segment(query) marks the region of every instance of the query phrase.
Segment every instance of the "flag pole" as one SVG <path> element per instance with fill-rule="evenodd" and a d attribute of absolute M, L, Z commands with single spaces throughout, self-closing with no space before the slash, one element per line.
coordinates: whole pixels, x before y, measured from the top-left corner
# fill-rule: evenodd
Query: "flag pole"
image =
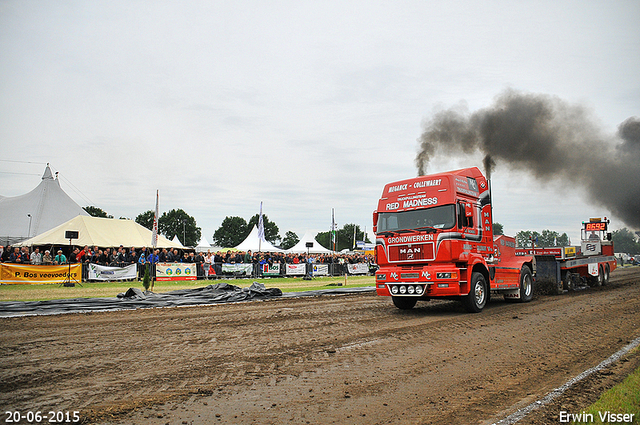
<path fill-rule="evenodd" d="M 264 233 L 264 226 L 262 212 L 262 202 L 261 200 L 260 207 L 260 211 L 258 223 L 258 228 L 259 248 L 259 252 L 261 252 L 261 243 L 263 238 L 265 238 Z"/>
<path fill-rule="evenodd" d="M 157 246 L 158 232 L 158 225 L 159 203 L 159 190 L 157 190 L 156 197 L 156 203 L 154 216 L 151 246 L 152 244 L 152 256 Z M 155 263 L 151 265 L 152 269 L 150 271 L 152 275 L 151 290 L 153 292 L 155 280 Z"/>

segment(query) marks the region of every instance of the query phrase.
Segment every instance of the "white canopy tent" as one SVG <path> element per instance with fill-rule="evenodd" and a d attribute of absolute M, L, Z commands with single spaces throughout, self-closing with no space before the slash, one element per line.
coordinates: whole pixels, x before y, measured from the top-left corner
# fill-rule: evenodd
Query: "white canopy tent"
<path fill-rule="evenodd" d="M 201 236 L 201 238 L 195 248 L 196 252 L 207 252 L 207 251 L 212 249 L 212 245 L 208 242 L 204 236 Z"/>
<path fill-rule="evenodd" d="M 145 247 L 151 247 L 152 237 L 152 231 L 131 220 L 102 218 L 87 216 L 76 216 L 70 220 L 52 229 L 37 236 L 14 245 L 15 246 L 69 245 L 70 241 L 65 238 L 66 231 L 78 231 L 80 237 L 71 241 L 71 245 L 80 246 L 116 247 L 120 246 L 140 248 Z M 158 234 L 157 248 L 183 248 L 182 244 L 177 244 Z"/>
<path fill-rule="evenodd" d="M 54 178 L 48 163 L 40 183 L 36 188 L 26 194 L 14 197 L 0 197 L 0 243 L 14 243 L 45 232 L 77 216 L 90 216 L 87 212 L 74 201 L 62 190 L 58 179 Z"/>
<path fill-rule="evenodd" d="M 285 251 L 291 253 L 302 253 L 325 254 L 331 254 L 334 252 L 320 245 L 308 231 L 296 245 Z M 307 243 L 313 244 L 309 247 L 307 247 Z"/>
<path fill-rule="evenodd" d="M 182 243 L 180 241 L 177 236 L 178 235 L 174 235 L 173 239 L 171 240 L 172 242 L 180 245 L 180 247 L 183 247 Z"/>
<path fill-rule="evenodd" d="M 255 224 L 251 232 L 244 241 L 234 248 L 240 251 L 246 251 L 250 250 L 253 252 L 259 251 L 266 252 L 282 252 L 283 250 L 274 246 L 269 242 L 265 240 L 260 240 L 258 233 L 258 229 Z"/>

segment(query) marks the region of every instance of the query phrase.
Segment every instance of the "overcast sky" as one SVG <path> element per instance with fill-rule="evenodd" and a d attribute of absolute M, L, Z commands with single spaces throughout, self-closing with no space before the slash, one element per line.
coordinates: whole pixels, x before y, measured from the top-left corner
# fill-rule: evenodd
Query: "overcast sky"
<path fill-rule="evenodd" d="M 208 242 L 226 216 L 252 217 L 263 203 L 263 212 L 279 226 L 281 237 L 288 231 L 303 234 L 330 230 L 332 207 L 339 227 L 351 222 L 371 230 L 372 214 L 385 183 L 418 175 L 415 161 L 422 126 L 437 110 L 463 104 L 470 112 L 489 106 L 505 89 L 551 95 L 588 109 L 603 133 L 614 135 L 620 122 L 640 114 L 640 5 L 639 1 L 449 1 L 198 1 L 98 1 L 0 0 L 0 196 L 17 196 L 32 190 L 39 182 L 46 163 L 60 173 L 62 187 L 80 206 L 96 205 L 115 217 L 133 217 L 155 206 L 156 188 L 160 194 L 160 212 L 180 207 L 195 218 Z M 543 185 L 524 174 L 498 164 L 493 174 L 494 220 L 504 224 L 506 233 L 548 229 L 567 232 L 576 244 L 581 221 L 593 216 L 609 216 L 609 211 L 590 205 L 579 190 L 561 194 L 555 184 Z M 435 157 L 427 172 L 482 165 L 481 156 Z M 611 217 L 614 228 L 624 226 Z"/>

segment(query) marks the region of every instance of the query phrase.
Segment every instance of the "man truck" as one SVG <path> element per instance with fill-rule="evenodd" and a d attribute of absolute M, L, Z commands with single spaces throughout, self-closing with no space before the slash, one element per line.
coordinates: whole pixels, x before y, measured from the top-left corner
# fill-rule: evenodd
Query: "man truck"
<path fill-rule="evenodd" d="M 477 167 L 463 169 L 409 179 L 387 184 L 373 214 L 374 232 L 376 236 L 375 256 L 379 268 L 376 273 L 376 290 L 378 295 L 391 297 L 395 306 L 400 309 L 412 309 L 419 300 L 439 298 L 460 300 L 468 312 L 482 312 L 492 294 L 501 294 L 506 301 L 527 302 L 532 300 L 535 286 L 559 293 L 586 284 L 605 284 L 616 265 L 610 233 L 606 233 L 608 221 L 590 221 L 583 229 L 584 240 L 581 251 L 562 248 L 550 250 L 541 248 L 517 249 L 515 238 L 503 235 L 494 236 L 490 184 Z"/>

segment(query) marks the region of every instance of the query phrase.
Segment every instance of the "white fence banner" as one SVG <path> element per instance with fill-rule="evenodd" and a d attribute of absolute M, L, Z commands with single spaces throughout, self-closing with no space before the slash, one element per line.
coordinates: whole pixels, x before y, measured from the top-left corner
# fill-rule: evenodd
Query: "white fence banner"
<path fill-rule="evenodd" d="M 286 264 L 286 274 L 289 275 L 302 275 L 304 276 L 306 272 L 306 265 L 307 264 L 304 263 L 300 264 Z"/>
<path fill-rule="evenodd" d="M 347 264 L 348 272 L 351 274 L 367 274 L 369 270 L 368 264 L 366 263 L 358 263 L 354 264 Z"/>
<path fill-rule="evenodd" d="M 90 263 L 88 270 L 88 280 L 111 281 L 119 280 L 136 279 L 137 277 L 137 271 L 136 264 L 131 264 L 127 266 L 123 267 L 104 266 L 96 264 Z"/>
<path fill-rule="evenodd" d="M 328 275 L 329 273 L 329 265 L 327 264 L 313 264 L 313 275 L 315 276 L 319 276 Z"/>
<path fill-rule="evenodd" d="M 223 263 L 222 266 L 222 273 L 244 274 L 247 276 L 251 276 L 253 269 L 253 264 L 247 263 L 248 264 L 243 263 L 233 264 Z"/>

